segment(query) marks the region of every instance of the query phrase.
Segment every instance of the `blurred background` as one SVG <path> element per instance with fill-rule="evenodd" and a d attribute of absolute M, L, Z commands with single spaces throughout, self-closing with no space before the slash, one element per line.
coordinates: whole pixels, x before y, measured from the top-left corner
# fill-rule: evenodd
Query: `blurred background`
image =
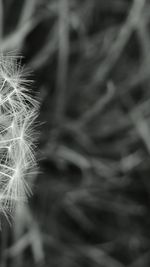
<path fill-rule="evenodd" d="M 5 54 L 11 51 L 22 56 L 22 62 L 31 73 L 30 77 L 34 81 L 30 88 L 40 101 L 40 107 L 37 131 L 39 136 L 36 154 L 38 165 L 38 174 L 31 181 L 33 194 L 27 203 L 16 209 L 11 226 L 5 218 L 1 217 L 0 248 L 0 267 L 21 267 L 26 266 L 41 267 L 150 267 L 150 1 L 140 0 L 0 0 L 0 50 Z"/>

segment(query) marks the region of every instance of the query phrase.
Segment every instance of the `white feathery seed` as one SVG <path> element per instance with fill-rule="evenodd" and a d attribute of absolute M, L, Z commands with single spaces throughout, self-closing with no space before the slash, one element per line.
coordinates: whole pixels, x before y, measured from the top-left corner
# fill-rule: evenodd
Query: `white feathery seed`
<path fill-rule="evenodd" d="M 24 71 L 19 62 L 18 64 L 18 58 L 14 56 L 1 56 L 0 57 L 0 208 L 4 213 L 9 212 L 15 207 L 16 203 L 25 201 L 31 190 L 26 180 L 26 175 L 36 164 L 34 152 L 33 138 L 36 138 L 33 134 L 33 124 L 37 115 L 38 107 L 38 103 L 31 95 L 28 88 L 29 81 L 25 79 Z"/>

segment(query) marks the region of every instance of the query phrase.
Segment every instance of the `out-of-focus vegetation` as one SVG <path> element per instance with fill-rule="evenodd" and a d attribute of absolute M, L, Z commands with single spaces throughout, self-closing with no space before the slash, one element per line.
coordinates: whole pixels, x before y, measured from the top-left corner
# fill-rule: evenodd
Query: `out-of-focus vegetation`
<path fill-rule="evenodd" d="M 24 56 L 23 61 L 32 72 L 34 82 L 33 89 L 38 95 L 41 101 L 40 122 L 39 130 L 40 135 L 37 156 L 39 160 L 39 174 L 33 181 L 33 197 L 22 207 L 18 207 L 13 218 L 14 222 L 11 229 L 2 217 L 2 228 L 0 244 L 0 267 L 10 266 L 81 267 L 146 267 L 150 266 L 150 87 L 150 2 L 145 0 L 11 0 L 0 1 L 0 50 L 6 53 L 13 50 Z"/>

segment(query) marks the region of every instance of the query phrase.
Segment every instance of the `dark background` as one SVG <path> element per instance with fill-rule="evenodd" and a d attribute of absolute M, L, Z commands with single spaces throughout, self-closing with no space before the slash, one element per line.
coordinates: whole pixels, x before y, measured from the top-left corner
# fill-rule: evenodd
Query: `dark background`
<path fill-rule="evenodd" d="M 38 175 L 31 181 L 33 194 L 26 203 L 17 209 L 13 217 L 11 227 L 5 218 L 1 218 L 2 229 L 0 235 L 0 267 L 10 266 L 19 267 L 25 266 L 58 267 L 150 267 L 150 77 L 150 1 L 138 0 L 20 0 L 0 0 L 0 50 L 5 54 L 11 51 L 22 56 L 22 63 L 31 72 L 30 76 L 34 81 L 31 85 L 32 92 L 40 100 L 40 107 L 36 130 L 39 136 L 36 151 L 38 166 Z"/>

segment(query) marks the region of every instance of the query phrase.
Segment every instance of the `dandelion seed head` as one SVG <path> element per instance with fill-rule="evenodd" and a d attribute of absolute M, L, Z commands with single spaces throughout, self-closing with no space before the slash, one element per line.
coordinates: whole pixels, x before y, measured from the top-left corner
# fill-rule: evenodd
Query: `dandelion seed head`
<path fill-rule="evenodd" d="M 17 202 L 25 201 L 30 192 L 30 188 L 26 180 L 26 175 L 36 164 L 33 142 L 34 138 L 33 124 L 37 115 L 38 103 L 31 95 L 28 88 L 26 86 L 26 81 L 23 69 L 19 63 L 17 63 L 17 58 L 13 56 L 1 56 L 0 59 L 0 210 L 8 211 L 12 210 Z"/>

